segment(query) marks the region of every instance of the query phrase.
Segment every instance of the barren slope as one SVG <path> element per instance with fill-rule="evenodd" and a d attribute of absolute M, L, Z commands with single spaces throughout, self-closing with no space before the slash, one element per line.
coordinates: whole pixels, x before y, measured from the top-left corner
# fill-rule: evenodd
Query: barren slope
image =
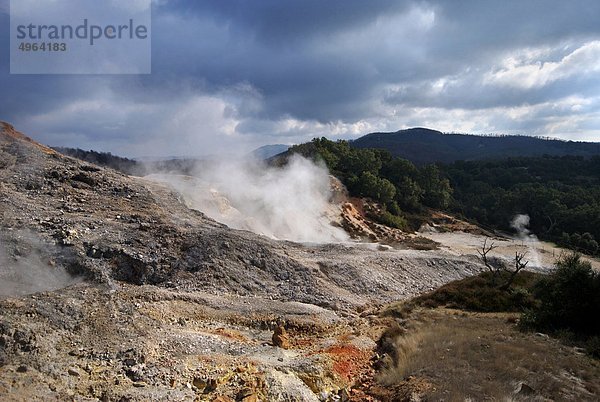
<path fill-rule="evenodd" d="M 377 318 L 368 312 L 377 304 L 410 296 L 480 270 L 476 260 L 433 252 L 381 251 L 359 246 L 329 245 L 309 247 L 287 242 L 276 242 L 249 232 L 232 230 L 205 217 L 202 213 L 188 209 L 179 197 L 165 187 L 65 157 L 32 141 L 4 123 L 0 139 L 0 279 L 21 283 L 18 290 L 4 289 L 0 307 L 0 398 L 4 400 L 86 398 L 143 400 L 154 399 L 178 400 L 224 396 L 242 400 L 245 394 L 269 400 L 312 400 L 332 398 L 370 371 L 374 343 L 382 329 Z M 289 333 L 289 349 L 271 346 L 271 336 L 276 326 L 283 326 Z M 78 274 L 75 280 L 65 273 Z"/>

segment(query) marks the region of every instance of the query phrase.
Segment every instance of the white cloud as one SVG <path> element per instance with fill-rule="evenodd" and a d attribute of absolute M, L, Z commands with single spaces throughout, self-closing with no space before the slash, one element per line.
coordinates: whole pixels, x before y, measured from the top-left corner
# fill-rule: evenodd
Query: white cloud
<path fill-rule="evenodd" d="M 542 87 L 552 82 L 576 75 L 580 76 L 600 72 L 600 41 L 592 41 L 584 44 L 558 61 L 545 61 L 541 56 L 546 54 L 545 50 L 532 51 L 527 60 L 511 56 L 504 60 L 500 69 L 488 72 L 484 78 L 484 83 L 528 89 Z"/>
<path fill-rule="evenodd" d="M 32 132 L 43 132 L 47 138 L 62 138 L 74 143 L 52 143 L 51 145 L 73 146 L 77 144 L 95 149 L 134 156 L 179 155 L 195 156 L 215 152 L 235 152 L 244 146 L 243 138 L 238 138 L 235 128 L 239 122 L 236 117 L 235 106 L 218 96 L 202 94 L 187 94 L 178 99 L 162 102 L 157 101 L 146 103 L 120 97 L 106 89 L 90 95 L 85 99 L 77 99 L 47 113 L 30 116 L 27 125 Z"/>

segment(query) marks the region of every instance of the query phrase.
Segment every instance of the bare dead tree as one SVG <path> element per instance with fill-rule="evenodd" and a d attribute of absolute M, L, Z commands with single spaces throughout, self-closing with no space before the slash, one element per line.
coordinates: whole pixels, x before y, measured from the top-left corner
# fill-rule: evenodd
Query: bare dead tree
<path fill-rule="evenodd" d="M 488 254 L 493 250 L 498 247 L 492 240 L 488 245 L 488 237 L 486 237 L 480 249 L 477 249 L 477 253 L 479 254 L 480 258 L 488 270 L 492 273 L 497 273 L 499 269 L 492 266 L 489 262 L 488 258 Z"/>
<path fill-rule="evenodd" d="M 499 287 L 503 290 L 508 290 L 514 281 L 518 273 L 528 265 L 529 261 L 525 260 L 526 252 L 515 252 L 514 265 L 514 269 L 509 269 L 504 263 L 492 264 L 488 256 L 490 252 L 498 247 L 493 241 L 489 241 L 489 237 L 486 237 L 483 242 L 482 246 L 476 250 L 481 260 L 492 275 L 492 284 L 496 286 L 500 272 L 505 271 L 509 273 L 508 280 Z"/>
<path fill-rule="evenodd" d="M 503 290 L 507 290 L 512 284 L 518 273 L 528 265 L 529 261 L 524 261 L 525 255 L 526 257 L 527 252 L 520 252 L 516 251 L 514 261 L 514 270 L 510 271 L 510 275 L 508 279 L 500 288 Z"/>

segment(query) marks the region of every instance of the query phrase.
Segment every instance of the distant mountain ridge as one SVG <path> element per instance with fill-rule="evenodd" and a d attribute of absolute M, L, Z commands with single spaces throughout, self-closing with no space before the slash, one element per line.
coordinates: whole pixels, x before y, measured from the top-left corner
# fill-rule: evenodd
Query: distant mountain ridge
<path fill-rule="evenodd" d="M 459 160 L 472 160 L 499 159 L 509 157 L 552 155 L 558 156 L 571 155 L 587 157 L 600 155 L 600 143 L 567 141 L 541 138 L 537 137 L 511 135 L 501 136 L 490 136 L 459 134 L 445 134 L 439 131 L 423 128 L 412 128 L 395 132 L 383 133 L 379 132 L 368 134 L 351 142 L 352 146 L 358 148 L 378 148 L 387 150 L 394 156 L 407 159 L 416 164 L 424 164 L 436 162 L 449 163 Z"/>
<path fill-rule="evenodd" d="M 262 146 L 252 151 L 250 154 L 251 155 L 256 158 L 262 160 L 268 159 L 272 157 L 287 151 L 290 146 L 283 144 L 274 144 L 272 145 L 268 145 Z"/>

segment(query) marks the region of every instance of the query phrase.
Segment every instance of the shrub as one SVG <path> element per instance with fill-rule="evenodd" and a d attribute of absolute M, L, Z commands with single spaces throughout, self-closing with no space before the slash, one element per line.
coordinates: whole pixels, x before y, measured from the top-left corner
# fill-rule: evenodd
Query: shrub
<path fill-rule="evenodd" d="M 544 278 L 535 286 L 534 294 L 540 302 L 538 307 L 532 310 L 524 317 L 523 325 L 537 329 L 553 332 L 564 330 L 572 331 L 576 334 L 588 336 L 600 335 L 600 288 L 600 275 L 593 270 L 589 262 L 581 260 L 580 255 L 573 253 L 562 257 L 556 262 L 557 269 L 551 274 Z"/>
<path fill-rule="evenodd" d="M 594 357 L 600 359 L 600 336 L 596 335 L 596 336 L 589 337 L 585 342 L 584 346 L 588 353 Z"/>
<path fill-rule="evenodd" d="M 382 211 L 379 215 L 374 218 L 380 223 L 387 226 L 399 229 L 404 230 L 408 227 L 407 222 L 403 217 L 395 215 L 387 211 Z"/>

